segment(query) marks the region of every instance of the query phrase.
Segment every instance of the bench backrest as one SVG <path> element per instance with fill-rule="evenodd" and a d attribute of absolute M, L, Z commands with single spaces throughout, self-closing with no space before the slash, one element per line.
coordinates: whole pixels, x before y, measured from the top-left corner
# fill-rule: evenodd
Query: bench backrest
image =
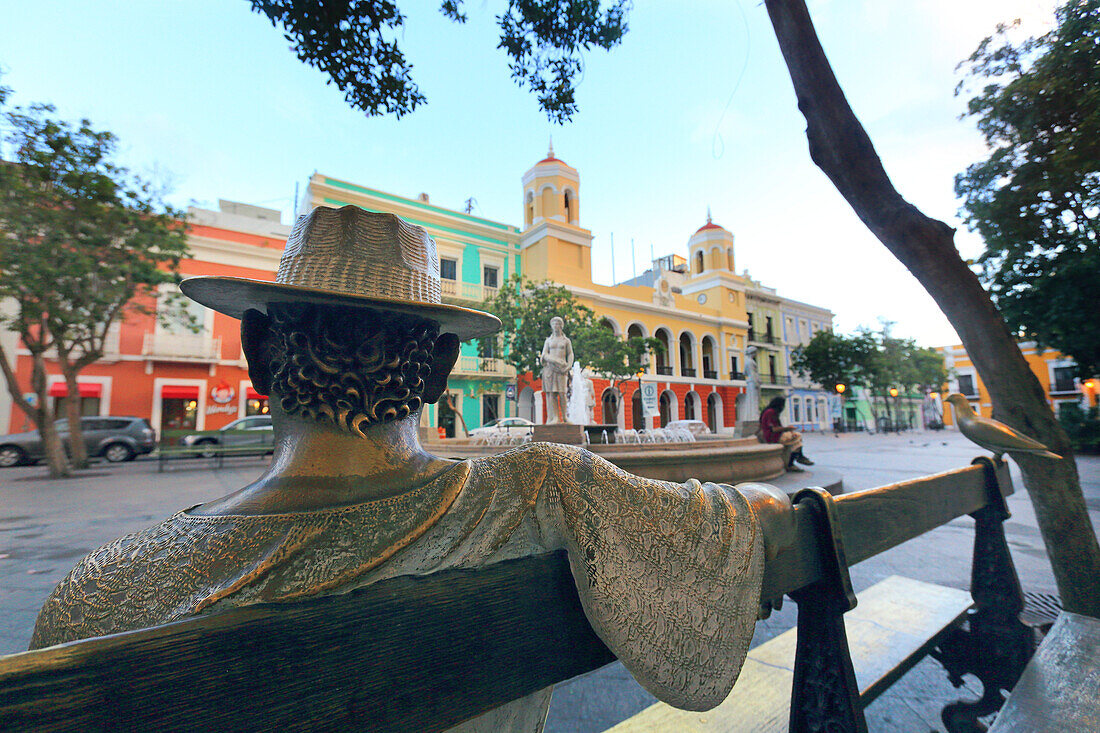
<path fill-rule="evenodd" d="M 429 576 L 392 579 L 348 594 L 293 603 L 257 605 L 138 631 L 98 638 L 0 658 L 0 729 L 76 730 L 129 728 L 171 730 L 210 726 L 215 729 L 440 730 L 509 701 L 611 662 L 615 657 L 595 635 L 582 612 L 564 552 L 500 563 L 477 571 L 450 571 Z M 838 497 L 832 504 L 834 535 L 843 535 L 847 564 L 854 564 L 960 516 L 1000 504 L 1012 489 L 1006 468 L 988 463 Z M 766 565 L 765 599 L 814 586 L 829 575 L 830 558 L 823 548 L 820 516 L 806 505 L 796 506 L 797 544 Z"/>

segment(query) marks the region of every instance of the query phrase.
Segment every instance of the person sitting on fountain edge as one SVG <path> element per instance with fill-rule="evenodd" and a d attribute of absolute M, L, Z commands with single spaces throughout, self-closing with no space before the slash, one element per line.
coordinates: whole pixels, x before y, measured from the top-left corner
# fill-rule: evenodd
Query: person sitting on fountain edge
<path fill-rule="evenodd" d="M 787 471 L 794 472 L 800 472 L 804 470 L 795 465 L 796 462 L 806 465 L 814 465 L 814 462 L 804 455 L 802 451 L 802 435 L 792 427 L 786 427 L 781 424 L 779 416 L 785 408 L 786 400 L 784 396 L 777 396 L 772 399 L 761 414 L 759 424 L 762 441 L 766 443 L 777 443 L 783 445 L 788 453 L 786 463 Z"/>
<path fill-rule="evenodd" d="M 502 454 L 462 461 L 439 459 L 422 449 L 418 437 L 421 410 L 442 396 L 462 339 L 491 335 L 500 325 L 495 316 L 440 302 L 439 262 L 434 242 L 423 229 L 393 216 L 350 207 L 317 209 L 299 219 L 286 245 L 275 282 L 225 277 L 191 277 L 180 286 L 191 299 L 241 320 L 242 345 L 255 389 L 270 396 L 276 451 L 264 475 L 230 495 L 178 512 L 159 524 L 109 543 L 82 560 L 48 598 L 37 620 L 31 648 L 154 625 L 253 603 L 287 601 L 349 591 L 393 577 L 472 567 L 565 548 L 587 619 L 638 681 L 660 699 L 684 709 L 709 709 L 726 698 L 745 658 L 759 608 L 764 559 L 793 542 L 793 516 L 786 495 L 772 487 L 747 483 L 736 488 L 691 480 L 681 485 L 631 475 L 581 448 L 535 442 Z M 551 693 L 549 688 L 475 718 L 474 729 L 540 731 Z"/>

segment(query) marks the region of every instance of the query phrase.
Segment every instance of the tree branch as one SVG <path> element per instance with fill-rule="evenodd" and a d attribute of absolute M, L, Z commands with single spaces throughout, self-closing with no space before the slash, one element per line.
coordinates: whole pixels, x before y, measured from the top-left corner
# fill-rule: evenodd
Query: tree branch
<path fill-rule="evenodd" d="M 846 100 L 817 37 L 804 0 L 764 0 L 795 89 L 799 108 L 805 117 L 811 158 L 833 183 L 866 226 L 902 262 L 932 296 L 954 326 L 991 395 L 997 418 L 1038 439 L 1065 458 L 1055 464 L 1026 456 L 1018 458 L 1066 610 L 1100 616 L 1100 549 L 1086 509 L 1069 440 L 1055 419 L 1042 388 L 986 292 L 958 254 L 953 241 L 953 228 L 926 216 L 902 198 L 894 188 L 868 136 Z"/>

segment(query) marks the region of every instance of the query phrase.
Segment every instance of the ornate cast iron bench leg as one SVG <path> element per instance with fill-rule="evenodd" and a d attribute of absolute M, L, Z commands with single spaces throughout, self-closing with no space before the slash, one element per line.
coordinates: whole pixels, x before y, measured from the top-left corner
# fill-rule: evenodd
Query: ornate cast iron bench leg
<path fill-rule="evenodd" d="M 856 606 L 856 598 L 852 588 L 842 541 L 835 518 L 835 507 L 833 497 L 821 488 L 806 488 L 795 494 L 794 503 L 804 505 L 815 514 L 819 552 L 826 570 L 824 579 L 790 595 L 798 605 L 798 627 L 789 728 L 792 733 L 828 732 L 833 733 L 867 733 L 867 728 L 846 636 L 844 613 Z"/>
<path fill-rule="evenodd" d="M 987 730 L 977 719 L 999 709 L 1005 699 L 1001 691 L 1008 692 L 1014 687 L 1035 649 L 1035 633 L 1018 619 L 1024 605 L 1024 597 L 1005 537 L 1003 523 L 1010 515 L 997 482 L 994 461 L 983 457 L 973 461 L 985 467 L 990 504 L 972 515 L 976 522 L 971 584 L 971 594 L 975 603 L 963 626 L 952 631 L 930 654 L 944 665 L 952 685 L 960 688 L 964 674 L 974 674 L 982 683 L 984 695 L 977 701 L 962 700 L 945 706 L 941 718 L 949 733 L 969 733 Z"/>

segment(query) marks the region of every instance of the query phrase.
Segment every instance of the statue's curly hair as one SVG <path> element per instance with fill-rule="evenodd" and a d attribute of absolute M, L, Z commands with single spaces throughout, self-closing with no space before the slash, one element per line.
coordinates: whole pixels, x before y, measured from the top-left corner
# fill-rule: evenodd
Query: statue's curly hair
<path fill-rule="evenodd" d="M 438 327 L 434 322 L 414 316 L 354 308 L 296 303 L 269 304 L 268 310 L 272 340 L 268 355 L 272 390 L 284 411 L 334 426 L 361 435 L 368 426 L 401 419 L 421 409 L 426 378 L 430 376 Z"/>

